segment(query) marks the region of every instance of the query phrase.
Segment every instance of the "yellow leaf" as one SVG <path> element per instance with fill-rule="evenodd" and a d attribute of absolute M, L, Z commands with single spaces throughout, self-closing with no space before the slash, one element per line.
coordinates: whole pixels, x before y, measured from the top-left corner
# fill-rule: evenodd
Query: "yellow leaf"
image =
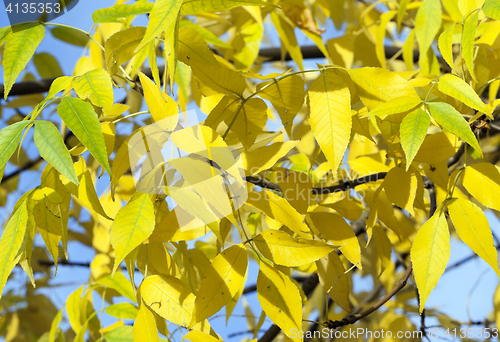
<path fill-rule="evenodd" d="M 134 57 L 134 51 L 143 38 L 147 28 L 141 27 L 130 27 L 114 34 L 105 42 L 105 55 L 106 65 L 111 74 L 117 74 L 120 66 Z"/>
<path fill-rule="evenodd" d="M 391 255 L 392 251 L 392 245 L 384 230 L 376 223 L 371 229 L 373 238 L 377 251 L 377 256 L 380 261 L 380 273 L 377 275 L 380 276 L 384 271 L 390 262 Z"/>
<path fill-rule="evenodd" d="M 286 18 L 283 13 L 279 13 L 279 15 L 277 11 L 271 11 L 271 20 L 275 27 L 280 37 L 282 45 L 287 50 L 291 57 L 297 64 L 302 71 L 303 69 L 303 58 L 302 53 L 294 32 L 294 28 L 290 22 Z"/>
<path fill-rule="evenodd" d="M 416 30 L 412 29 L 405 42 L 403 46 L 403 59 L 405 63 L 407 69 L 413 71 L 414 69 L 414 58 L 413 54 L 414 46 L 415 35 L 415 31 Z"/>
<path fill-rule="evenodd" d="M 153 314 L 147 306 L 143 304 L 140 307 L 136 318 L 133 327 L 133 333 L 134 341 L 156 342 L 160 341 L 156 326 L 155 319 Z"/>
<path fill-rule="evenodd" d="M 471 86 L 464 81 L 460 78 L 451 74 L 445 74 L 439 79 L 438 86 L 438 90 L 462 102 L 468 106 L 481 112 L 485 112 L 486 109 L 484 104 L 477 94 L 471 87 Z"/>
<path fill-rule="evenodd" d="M 111 243 L 115 251 L 115 263 L 113 269 L 113 275 L 119 265 L 130 252 L 149 237 L 153 231 L 155 224 L 154 207 L 149 194 L 137 193 L 118 213 L 111 228 Z"/>
<path fill-rule="evenodd" d="M 325 256 L 335 249 L 336 247 L 324 243 L 318 240 L 312 240 L 300 238 L 294 238 L 284 231 L 274 230 L 268 229 L 254 238 L 253 240 L 260 252 L 269 260 L 276 264 L 291 267 L 295 267 L 309 264 Z"/>
<path fill-rule="evenodd" d="M 417 188 L 417 174 L 411 171 L 407 172 L 404 168 L 397 166 L 388 171 L 383 183 L 387 196 L 395 205 L 408 211 L 413 216 L 415 216 L 413 205 L 415 200 Z"/>
<path fill-rule="evenodd" d="M 459 148 L 460 144 L 459 140 L 452 135 L 444 132 L 438 132 L 438 133 L 426 135 L 425 139 L 420 148 L 414 159 L 415 162 L 424 162 L 430 164 L 434 164 L 439 162 L 444 161 L 453 156 Z"/>
<path fill-rule="evenodd" d="M 368 112 L 364 117 L 378 116 L 382 119 L 386 118 L 386 116 L 393 114 L 403 113 L 414 109 L 422 103 L 421 98 L 413 97 L 398 97 L 381 104 L 376 108 Z"/>
<path fill-rule="evenodd" d="M 350 285 L 349 280 L 349 276 L 345 274 L 345 269 L 339 257 L 335 252 L 331 252 L 328 256 L 317 261 L 316 262 L 318 272 L 319 280 L 325 292 L 341 307 L 347 312 L 351 312 L 351 307 L 349 299 Z"/>
<path fill-rule="evenodd" d="M 385 35 L 386 35 L 387 25 L 389 23 L 396 13 L 396 11 L 388 11 L 390 12 L 383 13 L 380 17 L 380 23 L 377 27 L 376 32 L 376 51 L 377 57 L 381 65 L 385 68 L 386 63 L 386 59 L 384 43 Z"/>
<path fill-rule="evenodd" d="M 289 151 L 293 149 L 300 141 L 287 141 L 285 142 L 277 142 L 270 145 L 264 146 L 244 152 L 242 155 L 245 172 L 249 175 L 253 175 L 257 174 L 262 171 L 270 168 L 281 158 L 287 155 Z"/>
<path fill-rule="evenodd" d="M 74 79 L 72 84 L 75 91 L 80 98 L 84 100 L 89 98 L 92 104 L 98 107 L 101 107 L 105 110 L 110 111 L 113 105 L 113 90 L 110 76 L 102 67 L 86 72 L 86 73 Z"/>
<path fill-rule="evenodd" d="M 338 246 L 343 255 L 350 261 L 360 269 L 362 269 L 361 260 L 361 251 L 357 237 L 352 229 L 339 214 L 328 212 L 310 212 L 309 216 L 312 222 L 322 235 L 322 236 L 330 241 L 335 245 Z"/>
<path fill-rule="evenodd" d="M 433 41 L 441 26 L 441 20 L 442 22 L 441 14 L 442 12 L 440 0 L 425 0 L 417 13 L 415 20 L 415 26 L 416 36 L 419 46 L 420 57 L 426 56 L 429 49 Z"/>
<path fill-rule="evenodd" d="M 371 111 L 383 103 L 399 97 L 412 97 L 420 99 L 412 86 L 400 76 L 395 73 L 385 69 L 365 67 L 366 68 L 350 69 L 348 71 L 356 88 L 357 93 L 363 102 Z"/>
<path fill-rule="evenodd" d="M 478 164 L 466 167 L 463 173 L 463 184 L 467 191 L 479 201 L 484 206 L 500 211 L 500 168 L 497 166 L 490 163 L 480 163 Z"/>
<path fill-rule="evenodd" d="M 194 307 L 195 296 L 183 282 L 173 276 L 166 276 L 154 275 L 145 278 L 140 287 L 140 293 L 145 304 L 160 316 L 175 324 L 178 324 L 187 327 L 191 321 Z M 207 320 L 193 327 L 193 329 L 209 333 L 211 328 Z"/>
<path fill-rule="evenodd" d="M 291 279 L 277 269 L 266 264 L 262 260 L 260 264 L 260 269 L 257 281 L 257 296 L 263 310 L 270 319 L 281 328 L 284 333 L 294 341 L 304 341 L 296 334 L 292 339 L 293 331 L 300 331 L 302 327 L 302 300 L 298 289 Z"/>
<path fill-rule="evenodd" d="M 195 301 L 193 315 L 190 325 L 190 327 L 210 317 L 216 313 L 232 299 L 240 289 L 241 285 L 244 280 L 248 262 L 246 249 L 243 243 L 229 247 L 216 256 L 210 266 L 206 271 Z"/>
<path fill-rule="evenodd" d="M 439 279 L 444 272 L 450 256 L 450 236 L 447 221 L 441 205 L 435 213 L 420 229 L 414 239 L 411 250 L 411 258 L 413 265 L 413 270 L 417 287 L 418 287 L 420 300 L 420 312 L 422 312 L 429 295 L 436 285 Z"/>
<path fill-rule="evenodd" d="M 349 90 L 345 81 L 333 70 L 322 70 L 321 74 L 309 89 L 310 115 L 310 123 L 314 136 L 330 165 L 333 172 L 336 172 L 347 148 L 350 138 L 352 123 L 350 102 L 351 102 Z"/>
<path fill-rule="evenodd" d="M 27 204 L 28 200 L 25 196 L 22 200 L 23 200 L 8 222 L 3 232 L 0 242 L 0 265 L 3 265 L 0 269 L 0 297 L 1 297 L 5 284 L 12 270 L 20 258 L 24 248 L 25 238 L 28 222 L 28 209 Z"/>
<path fill-rule="evenodd" d="M 184 336 L 184 339 L 188 340 L 192 342 L 221 342 L 221 340 L 216 338 L 215 337 L 205 333 L 198 331 L 191 330 L 189 333 Z"/>
<path fill-rule="evenodd" d="M 63 227 L 62 225 L 61 218 L 53 214 L 47 207 L 43 201 L 39 201 L 35 206 L 33 212 L 34 217 L 39 231 L 54 261 L 55 267 L 55 273 L 57 273 L 57 266 L 59 247 L 59 243 L 61 240 Z"/>
<path fill-rule="evenodd" d="M 281 119 L 281 121 L 287 132 L 289 137 L 291 137 L 293 119 L 301 109 L 304 101 L 304 81 L 297 74 L 277 81 L 278 80 L 273 80 L 257 84 L 257 91 L 261 90 L 259 94 L 261 97 L 270 101 L 278 112 Z"/>
<path fill-rule="evenodd" d="M 136 297 L 131 283 L 120 271 L 113 276 L 108 274 L 96 280 L 97 284 L 116 290 L 121 295 L 129 299 L 133 302 L 136 302 Z"/>
<path fill-rule="evenodd" d="M 269 217 L 285 225 L 290 229 L 302 237 L 309 238 L 310 230 L 303 222 L 303 218 L 290 204 L 286 199 L 279 196 L 270 191 L 265 190 L 259 193 L 251 192 L 246 203 L 247 204 L 259 210 Z"/>
<path fill-rule="evenodd" d="M 145 100 L 152 117 L 155 122 L 157 122 L 166 118 L 179 115 L 179 109 L 175 101 L 166 94 L 160 91 L 153 81 L 141 72 L 137 70 L 144 92 Z M 169 130 L 173 130 L 177 124 L 176 120 L 169 119 L 167 127 Z"/>
<path fill-rule="evenodd" d="M 494 314 L 497 327 L 499 323 L 500 325 L 500 285 L 498 285 L 495 292 L 494 297 Z"/>
<path fill-rule="evenodd" d="M 494 242 L 487 218 L 479 207 L 473 203 L 464 199 L 458 198 L 451 202 L 448 206 L 450 217 L 460 238 L 465 243 L 484 260 L 494 269 L 496 273 L 500 276 L 500 270 L 498 264 L 498 254 Z"/>

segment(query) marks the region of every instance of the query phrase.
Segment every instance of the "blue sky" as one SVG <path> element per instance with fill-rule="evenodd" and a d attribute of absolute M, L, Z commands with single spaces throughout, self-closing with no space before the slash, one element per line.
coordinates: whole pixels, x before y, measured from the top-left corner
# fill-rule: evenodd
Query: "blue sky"
<path fill-rule="evenodd" d="M 498 278 L 494 271 L 483 261 L 478 257 L 464 266 L 448 272 L 443 276 L 427 302 L 428 307 L 434 307 L 460 321 L 473 320 L 477 321 L 484 320 L 491 312 L 493 308 L 492 300 L 494 291 L 498 283 Z M 89 271 L 83 268 L 60 266 L 53 284 L 67 284 L 46 291 L 58 307 L 62 306 L 68 295 L 80 285 L 89 280 Z M 37 52 L 48 52 L 54 54 L 66 75 L 71 75 L 74 64 L 82 54 L 82 48 L 73 46 L 54 39 L 48 31 Z M 75 26 L 87 31 L 93 25 L 91 15 L 94 10 L 113 5 L 114 1 L 106 0 L 80 0 L 79 4 L 71 11 L 59 18 L 54 22 Z M 15 201 L 20 196 L 26 191 L 39 184 L 38 172 L 31 172 L 23 175 L 20 180 L 18 194 L 11 197 L 6 207 L 0 209 L 0 222 L 9 216 Z M 224 310 L 211 323 L 217 333 L 226 340 L 230 334 L 247 330 L 244 318 L 234 317 L 229 320 L 229 325 L 225 326 L 225 317 L 220 317 Z M 76 243 L 69 243 L 69 260 L 82 262 L 91 261 L 93 256 L 93 250 Z M 452 237 L 452 248 L 449 266 L 472 253 L 468 247 L 456 239 Z M 255 315 L 260 316 L 260 309 L 255 292 L 246 297 Z M 486 213 L 491 226 L 496 235 L 500 236 L 500 226 L 497 217 L 491 212 Z M 249 268 L 247 285 L 253 285 L 257 278 L 258 268 L 253 261 Z M 365 280 L 355 284 L 355 290 L 370 290 L 373 282 Z M 0 27 L 7 26 L 8 22 L 6 14 L 3 10 L 3 3 L 0 3 Z M 328 26 L 323 41 L 340 34 L 332 26 Z M 110 178 L 102 177 L 98 184 L 99 192 L 105 191 Z M 12 114 L 12 110 L 4 109 L 4 116 L 0 122 L 0 127 L 5 126 L 5 121 Z M 279 39 L 274 33 L 266 37 L 274 46 L 279 46 Z M 305 62 L 305 68 L 316 68 L 315 63 L 322 60 L 310 60 Z M 235 315 L 242 315 L 244 311 L 240 300 L 235 311 Z M 104 325 L 113 323 L 114 319 L 108 316 L 104 316 Z M 145 17 L 135 21 L 135 25 L 146 25 Z M 28 151 L 31 158 L 36 158 L 38 154 L 37 149 Z M 34 67 L 31 63 L 25 71 L 37 74 Z M 19 268 L 15 268 L 21 279 L 27 279 Z M 420 321 L 419 317 L 415 317 L 411 320 L 418 326 Z M 427 325 L 437 324 L 435 320 L 428 319 Z M 100 308 L 100 301 L 95 297 L 96 307 Z M 11 167 L 6 170 L 6 175 L 16 168 Z M 311 44 L 302 37 L 300 43 Z M 232 340 L 238 340 L 247 335 L 241 335 Z M 264 330 L 268 327 L 270 323 L 265 323 Z"/>

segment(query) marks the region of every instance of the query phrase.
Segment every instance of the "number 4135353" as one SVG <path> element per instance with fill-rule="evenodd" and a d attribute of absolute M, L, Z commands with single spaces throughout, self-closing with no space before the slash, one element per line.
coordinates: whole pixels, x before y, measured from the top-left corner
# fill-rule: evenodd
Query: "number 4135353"
<path fill-rule="evenodd" d="M 61 11 L 61 7 L 59 3 L 51 4 L 53 3 L 17 3 L 13 5 L 10 2 L 5 10 L 10 14 L 13 12 L 17 14 L 21 13 L 25 14 L 30 13 L 34 14 L 35 13 L 48 13 L 46 14 L 54 13 L 58 13 Z"/>

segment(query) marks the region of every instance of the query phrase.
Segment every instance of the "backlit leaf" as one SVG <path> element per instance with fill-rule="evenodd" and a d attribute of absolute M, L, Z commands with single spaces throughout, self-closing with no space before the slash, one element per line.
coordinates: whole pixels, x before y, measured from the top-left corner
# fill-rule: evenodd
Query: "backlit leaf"
<path fill-rule="evenodd" d="M 132 5 L 119 4 L 111 7 L 99 9 L 92 14 L 92 18 L 95 23 L 109 23 L 116 22 L 118 19 L 127 17 L 133 15 L 137 15 L 149 13 L 153 8 L 154 3 L 142 2 L 137 2 Z"/>
<path fill-rule="evenodd" d="M 77 185 L 79 184 L 75 171 L 71 157 L 67 149 L 59 132 L 52 122 L 37 120 L 35 124 L 34 141 L 40 153 L 40 156 L 50 163 L 52 166 L 64 176 Z"/>
<path fill-rule="evenodd" d="M 152 117 L 155 122 L 162 120 L 168 117 L 175 116 L 179 115 L 179 109 L 175 101 L 166 94 L 160 91 L 153 81 L 141 72 L 139 70 L 138 73 L 144 92 L 145 99 Z M 172 120 L 168 120 L 169 125 L 174 127 L 167 127 L 173 130 L 177 123 Z"/>
<path fill-rule="evenodd" d="M 442 11 L 440 0 L 425 0 L 417 13 L 415 25 L 416 37 L 419 44 L 420 56 L 426 55 L 429 48 L 440 28 L 442 19 L 441 16 Z"/>
<path fill-rule="evenodd" d="M 182 7 L 181 14 L 184 15 L 191 15 L 206 12 L 218 12 L 228 10 L 235 7 L 244 6 L 267 6 L 272 4 L 268 2 L 259 0 L 214 0 L 209 2 L 202 0 L 189 0 L 184 3 Z"/>
<path fill-rule="evenodd" d="M 400 131 L 401 145 L 406 157 L 406 171 L 408 171 L 426 136 L 430 123 L 430 116 L 420 108 L 405 116 L 400 126 Z"/>
<path fill-rule="evenodd" d="M 432 116 L 441 126 L 466 142 L 473 147 L 482 156 L 482 151 L 475 136 L 474 135 L 467 122 L 464 118 L 455 108 L 448 104 L 443 102 L 435 102 L 431 103 L 426 103 Z"/>
<path fill-rule="evenodd" d="M 445 74 L 439 79 L 438 86 L 438 90 L 462 102 L 468 106 L 482 112 L 486 111 L 485 105 L 473 89 L 464 81 L 460 78 L 451 74 Z"/>
<path fill-rule="evenodd" d="M 291 279 L 277 269 L 266 264 L 262 260 L 260 264 L 260 269 L 257 281 L 257 296 L 263 310 L 270 319 L 293 341 L 303 341 L 297 334 L 293 334 L 294 329 L 297 331 L 301 330 L 302 316 L 302 300 L 298 289 Z"/>
<path fill-rule="evenodd" d="M 59 105 L 57 109 L 59 115 L 65 123 L 88 150 L 92 155 L 103 167 L 111 176 L 111 171 L 109 166 L 107 153 L 101 127 L 97 116 L 91 104 L 80 99 L 69 97 L 64 97 Z"/>
<path fill-rule="evenodd" d="M 22 133 L 25 128 L 30 124 L 32 124 L 32 121 L 22 121 L 7 126 L 0 131 L 0 169 L 3 169 L 18 146 L 21 139 Z"/>
<path fill-rule="evenodd" d="M 111 110 L 113 103 L 113 92 L 110 75 L 102 68 L 98 68 L 88 72 L 74 79 L 72 84 L 77 94 L 81 99 L 85 99 L 89 98 L 92 104 L 105 110 Z"/>
<path fill-rule="evenodd" d="M 324 243 L 318 240 L 312 240 L 300 238 L 294 238 L 285 232 L 277 230 L 268 229 L 254 238 L 253 240 L 260 252 L 269 260 L 276 264 L 285 266 L 294 267 L 308 264 L 317 260 L 325 256 L 335 249 L 336 247 Z"/>
<path fill-rule="evenodd" d="M 328 161 L 333 172 L 337 170 L 346 150 L 350 138 L 352 123 L 351 115 L 350 96 L 349 90 L 345 82 L 335 71 L 329 70 L 323 70 L 321 74 L 309 89 L 310 115 L 310 123 L 314 136 Z"/>
<path fill-rule="evenodd" d="M 105 55 L 106 65 L 111 74 L 116 74 L 119 70 L 119 66 L 135 57 L 134 51 L 144 36 L 147 28 L 141 27 L 130 27 L 114 34 L 106 41 L 105 48 Z M 128 6 L 127 4 L 122 6 Z"/>
<path fill-rule="evenodd" d="M 155 321 L 154 315 L 147 306 L 143 304 L 140 307 L 136 318 L 134 323 L 133 330 L 134 341 L 156 342 L 160 341 Z"/>
<path fill-rule="evenodd" d="M 455 23 L 452 23 L 439 37 L 438 41 L 439 49 L 443 57 L 443 58 L 448 64 L 452 69 L 454 65 L 454 64 L 452 48 L 452 43 L 453 35 L 455 27 Z"/>
<path fill-rule="evenodd" d="M 448 224 L 441 206 L 436 212 L 420 229 L 414 239 L 411 249 L 411 257 L 416 284 L 419 290 L 420 304 L 419 309 L 422 313 L 429 295 L 436 285 L 439 279 L 444 272 L 450 256 L 450 238 Z"/>
<path fill-rule="evenodd" d="M 479 201 L 482 205 L 500 211 L 500 169 L 498 166 L 487 163 L 480 163 L 466 167 L 463 176 L 463 184 L 467 191 Z"/>
<path fill-rule="evenodd" d="M 457 198 L 448 204 L 448 208 L 452 222 L 460 238 L 475 252 L 492 267 L 495 272 L 500 276 L 500 270 L 498 264 L 498 255 L 488 221 L 482 210 L 472 202 L 461 198 Z"/>
<path fill-rule="evenodd" d="M 141 193 L 137 193 L 118 213 L 111 228 L 111 243 L 115 251 L 115 263 L 113 269 L 114 274 L 119 265 L 130 252 L 150 236 L 155 226 L 154 207 L 149 195 Z"/>
<path fill-rule="evenodd" d="M 210 317 L 216 313 L 232 299 L 241 287 L 245 277 L 248 262 L 246 249 L 243 243 L 229 247 L 217 255 L 205 273 L 194 304 L 193 316 L 190 325 L 191 326 Z"/>
<path fill-rule="evenodd" d="M 405 171 L 402 167 L 396 166 L 389 171 L 386 176 L 383 183 L 387 196 L 395 205 L 408 211 L 413 216 L 415 215 L 413 207 L 417 190 L 417 177 L 415 173 Z"/>
<path fill-rule="evenodd" d="M 474 44 L 477 25 L 478 25 L 479 11 L 475 11 L 475 12 L 467 17 L 463 26 L 462 45 L 462 55 L 468 70 L 472 77 L 476 79 L 473 62 L 474 58 Z"/>
<path fill-rule="evenodd" d="M 25 28 L 16 32 L 11 32 L 6 43 L 2 61 L 4 74 L 4 99 L 7 100 L 8 95 L 14 83 L 19 75 L 25 68 L 44 36 L 45 29 L 44 26 L 32 23 Z"/>
<path fill-rule="evenodd" d="M 319 279 L 323 288 L 335 302 L 347 312 L 351 312 L 351 307 L 349 299 L 350 285 L 348 275 L 344 274 L 345 270 L 341 260 L 335 252 L 330 252 L 326 257 L 316 261 Z"/>

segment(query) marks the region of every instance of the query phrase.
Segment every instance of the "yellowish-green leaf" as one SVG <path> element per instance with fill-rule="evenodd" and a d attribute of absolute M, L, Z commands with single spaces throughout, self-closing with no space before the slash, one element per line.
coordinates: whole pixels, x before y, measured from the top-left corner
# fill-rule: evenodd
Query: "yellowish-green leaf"
<path fill-rule="evenodd" d="M 457 233 L 464 243 L 465 243 L 476 253 L 491 266 L 496 273 L 500 276 L 500 270 L 498 264 L 498 255 L 488 221 L 481 209 L 473 203 L 463 198 L 457 198 L 451 202 L 448 206 L 450 217 Z"/>
<path fill-rule="evenodd" d="M 20 142 L 23 131 L 28 125 L 34 123 L 31 121 L 22 121 L 10 125 L 4 128 L 0 132 L 0 169 L 3 169 L 13 154 Z"/>
<path fill-rule="evenodd" d="M 131 27 L 126 29 L 119 31 L 114 34 L 106 41 L 105 48 L 105 57 L 106 65 L 111 74 L 116 74 L 119 70 L 119 66 L 135 57 L 134 51 L 144 36 L 147 28 L 141 27 Z"/>
<path fill-rule="evenodd" d="M 448 226 L 446 218 L 443 212 L 441 205 L 436 212 L 420 229 L 414 239 L 411 249 L 411 258 L 413 265 L 413 270 L 416 283 L 419 291 L 420 303 L 419 311 L 422 312 L 429 295 L 436 285 L 439 279 L 444 272 L 450 256 L 450 238 Z"/>
<path fill-rule="evenodd" d="M 439 0 L 425 0 L 417 13 L 415 25 L 416 36 L 419 46 L 420 56 L 426 55 L 429 48 L 430 48 L 433 41 L 441 26 L 442 17 L 441 16 L 442 12 L 441 3 Z"/>
<path fill-rule="evenodd" d="M 21 256 L 23 244 L 28 223 L 28 215 L 27 198 L 24 198 L 21 204 L 14 213 L 7 224 L 3 232 L 0 242 L 0 263 L 2 266 L 0 269 L 0 299 L 6 282 L 15 265 L 19 260 Z"/>
<path fill-rule="evenodd" d="M 285 198 L 280 197 L 272 192 L 265 190 L 260 193 L 253 192 L 249 193 L 248 199 L 246 203 L 259 210 L 269 217 L 285 225 L 290 229 L 302 237 L 307 238 L 311 237 L 309 234 L 310 230 L 303 222 L 303 218 L 290 204 Z"/>
<path fill-rule="evenodd" d="M 426 136 L 430 123 L 430 116 L 420 108 L 405 116 L 400 126 L 400 133 L 401 145 L 406 157 L 406 171 L 408 171 Z"/>
<path fill-rule="evenodd" d="M 190 324 L 191 327 L 215 314 L 233 298 L 240 289 L 245 277 L 248 262 L 246 249 L 243 243 L 229 247 L 217 255 L 205 273 L 194 304 L 194 310 L 192 320 Z"/>
<path fill-rule="evenodd" d="M 287 233 L 283 231 L 268 229 L 254 238 L 254 242 L 262 255 L 271 261 L 276 264 L 293 267 L 309 264 L 325 256 L 334 250 L 336 247 L 324 243 L 319 240 L 312 240 L 301 238 L 293 238 Z"/>
<path fill-rule="evenodd" d="M 75 171 L 71 157 L 67 149 L 59 132 L 52 122 L 37 120 L 35 124 L 34 141 L 40 153 L 40 156 L 48 162 L 58 171 L 72 182 L 77 185 L 79 184 Z"/>
<path fill-rule="evenodd" d="M 162 317 L 173 323 L 188 327 L 192 319 L 192 313 L 194 309 L 195 296 L 183 282 L 173 276 L 164 276 L 154 275 L 145 278 L 140 288 L 140 293 L 145 304 Z M 210 327 L 207 320 L 194 326 L 192 329 L 209 333 Z"/>
<path fill-rule="evenodd" d="M 257 281 L 257 296 L 263 310 L 270 319 L 293 341 L 303 341 L 297 334 L 293 334 L 293 331 L 300 331 L 302 326 L 302 300 L 298 289 L 291 279 L 277 269 L 266 264 L 262 260 L 260 264 L 260 269 Z"/>
<path fill-rule="evenodd" d="M 97 68 L 86 73 L 76 78 L 72 84 L 78 96 L 82 99 L 90 99 L 91 103 L 108 111 L 111 110 L 113 103 L 113 92 L 110 75 L 102 68 Z"/>
<path fill-rule="evenodd" d="M 106 342 L 132 342 L 136 340 L 133 337 L 133 327 L 131 326 L 123 326 L 123 325 L 115 328 L 106 334 L 105 337 Z M 83 342 L 83 335 L 81 341 Z"/>
<path fill-rule="evenodd" d="M 477 25 L 478 25 L 479 11 L 475 11 L 475 12 L 468 16 L 463 26 L 462 43 L 462 56 L 465 61 L 468 70 L 472 77 L 477 81 L 474 71 L 474 67 L 473 63 L 474 57 L 474 44 Z"/>
<path fill-rule="evenodd" d="M 482 8 L 485 15 L 491 18 L 498 20 L 500 20 L 500 1 L 496 0 L 486 0 L 484 3 Z"/>
<path fill-rule="evenodd" d="M 377 256 L 380 261 L 380 270 L 379 277 L 387 267 L 389 265 L 392 251 L 392 244 L 384 230 L 376 223 L 372 228 L 372 234 L 373 238 L 377 251 Z"/>
<path fill-rule="evenodd" d="M 66 302 L 66 309 L 70 325 L 74 332 L 77 333 L 79 332 L 82 325 L 80 318 L 80 306 L 81 298 L 83 291 L 83 285 L 70 294 Z"/>
<path fill-rule="evenodd" d="M 149 194 L 137 193 L 118 213 L 111 228 L 111 243 L 115 251 L 115 263 L 113 269 L 113 274 L 126 256 L 135 248 L 147 239 L 151 234 L 155 225 L 154 207 Z"/>
<path fill-rule="evenodd" d="M 348 70 L 359 96 L 363 102 L 371 111 L 383 103 L 396 98 L 405 97 L 412 97 L 420 99 L 413 87 L 404 79 L 395 73 L 385 69 L 366 67 L 362 68 L 352 69 Z"/>
<path fill-rule="evenodd" d="M 125 303 L 119 303 L 111 305 L 107 307 L 106 308 L 106 313 L 116 318 L 123 319 L 135 319 L 138 313 L 138 308 L 133 305 L 129 303 L 123 302 Z"/>
<path fill-rule="evenodd" d="M 31 58 L 44 36 L 45 28 L 37 23 L 33 23 L 16 32 L 11 32 L 7 38 L 2 62 L 4 74 L 4 99 L 7 100 L 8 95 L 19 74 L 24 70 L 28 62 Z"/>
<path fill-rule="evenodd" d="M 110 288 L 115 290 L 123 296 L 129 299 L 133 302 L 136 302 L 136 297 L 131 282 L 120 272 L 114 274 L 114 276 L 108 275 L 103 276 L 96 280 L 96 283 L 105 287 Z"/>
<path fill-rule="evenodd" d="M 43 52 L 41 53 L 34 54 L 33 61 L 37 69 L 39 75 L 43 78 L 53 78 L 58 77 L 63 75 L 63 73 L 56 58 L 48 53 Z"/>
<path fill-rule="evenodd" d="M 57 26 L 52 28 L 50 32 L 56 38 L 64 42 L 77 46 L 81 47 L 85 47 L 90 40 L 87 36 L 76 30 L 70 27 Z"/>
<path fill-rule="evenodd" d="M 500 168 L 497 166 L 490 163 L 481 163 L 466 167 L 463 175 L 463 184 L 467 191 L 479 201 L 484 206 L 500 211 Z"/>
<path fill-rule="evenodd" d="M 318 272 L 319 280 L 325 292 L 341 307 L 347 312 L 351 312 L 351 307 L 349 299 L 350 286 L 348 277 L 345 273 L 344 267 L 339 257 L 335 252 L 332 252 L 325 257 L 315 262 L 316 264 Z"/>
<path fill-rule="evenodd" d="M 62 318 L 62 312 L 64 307 L 62 307 L 57 313 L 53 320 L 51 324 L 51 327 L 49 333 L 49 342 L 55 342 L 56 340 L 56 336 L 58 329 L 59 324 Z"/>
<path fill-rule="evenodd" d="M 176 116 L 180 113 L 177 105 L 175 101 L 166 94 L 160 91 L 153 81 L 141 72 L 139 70 L 138 73 L 144 92 L 145 100 L 152 117 L 155 122 L 157 122 L 171 116 Z M 173 130 L 178 123 L 173 120 L 169 120 L 167 129 Z"/>
<path fill-rule="evenodd" d="M 109 166 L 108 159 L 104 138 L 98 117 L 90 103 L 86 102 L 81 99 L 69 97 L 64 97 L 59 105 L 57 109 L 59 115 L 65 123 L 88 150 L 92 155 L 103 167 L 111 176 L 111 171 Z"/>
<path fill-rule="evenodd" d="M 304 100 L 304 81 L 297 75 L 293 75 L 277 82 L 276 79 L 258 84 L 257 91 L 262 89 L 259 94 L 262 98 L 269 100 L 273 105 L 280 115 L 281 121 L 287 132 L 289 137 L 291 137 L 292 126 L 293 120 L 298 112 L 301 110 Z"/>
<path fill-rule="evenodd" d="M 438 86 L 438 90 L 462 102 L 468 106 L 481 112 L 485 112 L 486 108 L 484 104 L 475 91 L 464 81 L 460 78 L 451 74 L 444 74 L 439 80 Z"/>
<path fill-rule="evenodd" d="M 220 47 L 227 48 L 232 48 L 231 45 L 223 41 L 212 32 L 205 28 L 201 26 L 196 24 L 189 20 L 184 19 L 179 21 L 179 29 L 183 28 L 184 27 L 189 27 L 198 32 L 204 40 L 208 43 L 213 44 Z"/>
<path fill-rule="evenodd" d="M 95 24 L 102 23 L 110 23 L 117 22 L 119 18 L 124 18 L 133 15 L 137 15 L 149 13 L 153 8 L 154 3 L 149 3 L 144 1 L 142 2 L 138 2 L 132 5 L 119 4 L 111 7 L 99 9 L 92 14 L 92 18 Z"/>
<path fill-rule="evenodd" d="M 349 90 L 344 80 L 334 70 L 323 70 L 320 75 L 309 90 L 310 114 L 310 123 L 314 136 L 330 165 L 333 172 L 336 172 L 341 162 L 348 145 L 350 138 L 352 124 L 351 113 L 351 102 Z"/>
<path fill-rule="evenodd" d="M 414 46 L 415 35 L 415 31 L 416 30 L 412 29 L 405 42 L 403 46 L 403 51 L 402 53 L 404 62 L 405 62 L 406 67 L 409 71 L 413 71 L 414 69 L 414 58 L 413 54 Z"/>
<path fill-rule="evenodd" d="M 135 51 L 135 53 L 147 45 L 154 39 L 159 36 L 162 32 L 167 31 L 165 36 L 172 34 L 172 31 L 176 26 L 175 22 L 183 1 L 184 0 L 157 0 L 154 4 L 153 8 L 150 13 L 148 27 L 143 39 Z"/>
<path fill-rule="evenodd" d="M 455 23 L 453 23 L 444 31 L 443 31 L 439 37 L 438 42 L 439 49 L 444 59 L 448 64 L 452 69 L 454 66 L 453 53 L 452 51 L 453 35 L 455 27 Z M 446 74 L 449 75 L 451 74 Z"/>
<path fill-rule="evenodd" d="M 294 31 L 295 27 L 290 24 L 285 18 L 283 14 L 279 14 L 275 11 L 271 11 L 271 19 L 280 37 L 283 47 L 287 50 L 291 57 L 297 64 L 302 71 L 304 69 L 303 64 L 303 58 L 301 50 L 296 38 Z"/>
<path fill-rule="evenodd" d="M 55 271 L 57 274 L 57 266 L 59 247 L 59 243 L 62 237 L 62 229 L 61 218 L 53 214 L 47 207 L 43 201 L 41 201 L 35 205 L 33 212 L 36 224 L 41 235 L 53 259 L 55 266 Z"/>
<path fill-rule="evenodd" d="M 435 102 L 431 103 L 426 103 L 432 116 L 442 127 L 452 133 L 466 142 L 470 145 L 482 156 L 482 151 L 477 140 L 464 117 L 453 107 L 447 103 L 441 102 Z"/>
<path fill-rule="evenodd" d="M 361 260 L 361 249 L 357 238 L 353 230 L 346 222 L 343 217 L 336 213 L 328 212 L 313 212 L 308 214 L 312 222 L 321 234 L 321 236 L 329 240 L 335 245 L 340 246 L 339 249 L 345 257 L 360 269 L 362 269 Z"/>
<path fill-rule="evenodd" d="M 71 76 L 61 76 L 54 80 L 51 85 L 48 93 L 47 96 L 48 99 L 54 97 L 57 93 L 70 87 L 75 77 Z"/>
<path fill-rule="evenodd" d="M 384 40 L 386 35 L 387 25 L 389 23 L 396 13 L 396 11 L 391 11 L 383 13 L 380 17 L 380 22 L 376 30 L 376 54 L 380 64 L 385 68 L 386 62 L 386 57 L 384 44 Z"/>
<path fill-rule="evenodd" d="M 415 97 L 398 97 L 400 98 L 395 98 L 379 105 L 379 106 L 369 112 L 364 117 L 378 116 L 382 119 L 389 115 L 394 114 L 403 113 L 412 110 L 418 106 L 423 102 L 419 98 Z"/>
<path fill-rule="evenodd" d="M 134 341 L 156 342 L 160 341 L 155 321 L 154 315 L 146 305 L 141 305 L 139 309 L 138 313 L 133 326 L 133 333 Z"/>
<path fill-rule="evenodd" d="M 184 3 L 182 7 L 181 14 L 184 15 L 191 15 L 206 12 L 218 12 L 228 10 L 235 7 L 244 6 L 268 6 L 273 4 L 269 2 L 258 0 L 215 0 L 211 1 L 199 0 L 189 0 Z"/>

